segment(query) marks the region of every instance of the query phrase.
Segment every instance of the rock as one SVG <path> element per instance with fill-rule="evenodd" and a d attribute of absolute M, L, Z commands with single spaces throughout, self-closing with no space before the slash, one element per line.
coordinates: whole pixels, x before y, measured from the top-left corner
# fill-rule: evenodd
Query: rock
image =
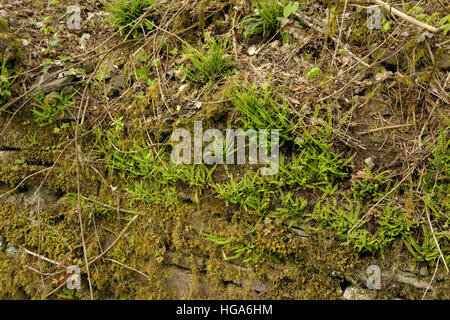
<path fill-rule="evenodd" d="M 167 286 L 172 289 L 176 291 L 176 295 L 178 299 L 184 299 L 189 298 L 192 292 L 194 279 L 192 274 L 189 270 L 185 270 L 180 268 L 172 268 L 170 275 L 166 281 Z"/>
<path fill-rule="evenodd" d="M 83 69 L 85 70 L 86 74 L 90 74 L 90 73 L 94 72 L 96 66 L 95 65 L 93 62 L 88 62 L 90 61 L 83 63 Z"/>
<path fill-rule="evenodd" d="M 370 48 L 370 52 L 372 52 L 372 53 L 370 57 L 373 61 L 378 60 L 379 62 L 383 61 L 388 64 L 391 65 L 397 65 L 397 55 L 392 50 L 388 49 L 381 48 L 375 49 L 377 48 L 377 44 L 373 44 Z"/>
<path fill-rule="evenodd" d="M 428 283 L 426 281 L 420 280 L 413 274 L 401 271 L 398 271 L 396 276 L 396 280 L 402 283 L 407 284 L 413 286 L 417 288 L 425 289 L 428 287 Z M 431 287 L 430 285 L 430 289 L 434 289 Z"/>
<path fill-rule="evenodd" d="M 87 46 L 87 42 L 88 42 L 91 36 L 90 34 L 86 33 L 84 33 L 80 39 L 80 49 L 84 51 L 86 51 Z"/>
<path fill-rule="evenodd" d="M 52 91 L 52 92 L 45 96 L 44 101 L 45 104 L 50 105 L 56 104 L 60 95 L 58 92 L 54 91 Z"/>
<path fill-rule="evenodd" d="M 18 255 L 20 251 L 20 248 L 15 245 L 11 243 L 8 243 L 7 246 L 6 250 L 6 254 L 11 255 Z"/>
<path fill-rule="evenodd" d="M 21 42 L 17 39 L 11 34 L 10 33 L 0 32 L 0 62 L 1 60 L 2 62 L 5 57 L 7 62 L 12 62 L 17 61 L 19 57 L 20 49 Z M 6 27 L 1 24 L 2 19 L 0 19 L 0 29 L 4 28 Z"/>
<path fill-rule="evenodd" d="M 0 32 L 3 33 L 8 33 L 10 32 L 8 20 L 4 19 L 6 18 L 0 17 Z"/>
<path fill-rule="evenodd" d="M 0 18 L 6 20 L 8 20 L 8 15 L 7 11 L 3 10 L 0 10 Z"/>
<path fill-rule="evenodd" d="M 127 84 L 126 80 L 124 76 L 120 75 L 121 76 L 114 77 L 111 81 L 106 87 L 106 95 L 111 98 L 119 95 L 121 90 L 125 88 Z"/>
<path fill-rule="evenodd" d="M 411 273 L 415 275 L 418 275 L 419 273 L 419 266 L 416 264 L 418 263 L 410 262 L 409 261 L 408 266 L 406 269 L 402 269 L 403 271 L 407 273 Z"/>
<path fill-rule="evenodd" d="M 5 251 L 7 246 L 6 238 L 0 235 L 0 247 L 2 251 Z"/>
<path fill-rule="evenodd" d="M 269 290 L 270 288 L 269 284 L 266 283 L 255 278 L 252 279 L 246 275 L 241 277 L 240 282 L 233 281 L 233 283 L 234 283 L 241 286 L 246 289 L 248 288 L 249 289 L 253 291 L 260 292 L 265 292 Z"/>
<path fill-rule="evenodd" d="M 0 150 L 0 164 L 8 165 L 9 164 L 15 164 L 20 165 L 26 162 L 22 152 L 21 151 L 13 150 Z"/>
<path fill-rule="evenodd" d="M 6 198 L 6 202 L 15 206 L 22 209 L 20 214 L 27 215 L 33 223 L 35 222 L 33 218 L 36 214 L 37 210 L 37 203 L 39 199 L 40 210 L 44 210 L 53 208 L 57 206 L 57 201 L 59 197 L 55 192 L 51 190 L 46 187 L 42 187 L 39 194 L 39 198 L 36 192 L 37 186 L 25 192 L 13 193 Z M 39 168 L 45 168 L 43 165 Z"/>
<path fill-rule="evenodd" d="M 354 286 L 348 286 L 345 290 L 343 295 L 346 300 L 372 300 L 372 298 L 368 290 L 364 289 Z"/>
<path fill-rule="evenodd" d="M 372 158 L 372 157 L 368 157 L 370 158 L 366 158 L 364 161 L 366 165 L 367 165 L 369 169 L 374 169 L 372 168 L 376 165 L 375 164 Z"/>
<path fill-rule="evenodd" d="M 450 55 L 444 54 L 443 54 L 437 64 L 438 68 L 443 70 L 446 71 L 450 70 Z"/>
<path fill-rule="evenodd" d="M 112 59 L 106 58 L 105 58 L 98 67 L 97 74 L 99 76 L 104 80 L 107 80 L 111 78 L 118 68 L 118 65 L 114 64 Z"/>
<path fill-rule="evenodd" d="M 38 84 L 35 84 L 33 89 L 36 91 L 46 93 L 54 91 L 58 91 L 63 88 L 74 82 L 76 78 L 74 75 L 66 75 L 58 79 L 42 84 L 43 83 L 43 79 L 40 80 Z"/>
<path fill-rule="evenodd" d="M 3 135 L 0 135 L 0 148 L 26 148 L 28 145 L 28 141 L 25 140 L 25 139 L 27 132 L 23 132 L 25 131 L 19 127 L 12 124 L 5 132 Z"/>
<path fill-rule="evenodd" d="M 383 71 L 375 75 L 375 80 L 378 81 L 384 81 L 388 79 L 393 76 L 393 73 L 390 71 Z"/>
<path fill-rule="evenodd" d="M 126 87 L 127 83 L 127 82 L 124 76 L 123 75 L 119 75 L 119 76 L 113 78 L 112 83 L 112 84 L 121 89 L 124 89 Z"/>
<path fill-rule="evenodd" d="M 429 274 L 427 266 L 423 266 L 420 268 L 419 275 L 422 276 L 428 276 Z"/>
<path fill-rule="evenodd" d="M 112 84 L 108 84 L 105 89 L 107 97 L 111 98 L 115 97 L 119 95 L 119 89 L 117 87 Z"/>

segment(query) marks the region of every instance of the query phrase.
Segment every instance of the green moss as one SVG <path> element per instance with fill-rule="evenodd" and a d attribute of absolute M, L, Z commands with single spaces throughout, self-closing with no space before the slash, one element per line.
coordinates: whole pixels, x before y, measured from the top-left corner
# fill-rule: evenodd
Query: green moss
<path fill-rule="evenodd" d="M 19 60 L 20 58 L 21 44 L 19 40 L 15 38 L 12 34 L 8 33 L 0 32 L 0 61 L 3 63 L 4 59 L 9 63 L 13 63 Z"/>

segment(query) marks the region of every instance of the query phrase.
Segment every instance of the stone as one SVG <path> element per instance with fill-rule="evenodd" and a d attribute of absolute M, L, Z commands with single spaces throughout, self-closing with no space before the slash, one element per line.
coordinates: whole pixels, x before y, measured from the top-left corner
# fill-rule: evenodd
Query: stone
<path fill-rule="evenodd" d="M 450 55 L 444 54 L 443 54 L 439 60 L 437 65 L 439 69 L 446 71 L 450 70 Z"/>
<path fill-rule="evenodd" d="M 20 251 L 20 248 L 15 245 L 11 243 L 8 243 L 6 249 L 6 254 L 11 255 L 18 255 Z"/>
<path fill-rule="evenodd" d="M 86 74 L 89 74 L 95 71 L 95 69 L 96 65 L 92 62 L 88 61 L 83 64 L 83 69 L 85 70 Z"/>
<path fill-rule="evenodd" d="M 33 89 L 37 91 L 41 91 L 44 93 L 52 92 L 53 91 L 57 91 L 63 88 L 64 88 L 75 81 L 76 77 L 73 75 L 66 75 L 64 76 L 56 79 L 47 83 L 42 84 L 43 80 L 44 79 L 40 79 L 39 83 L 35 84 Z"/>
<path fill-rule="evenodd" d="M 0 10 L 0 18 L 7 20 L 8 20 L 8 14 L 6 10 Z"/>
<path fill-rule="evenodd" d="M 125 77 L 121 75 L 120 75 L 111 79 L 110 83 L 106 85 L 106 95 L 111 98 L 119 95 L 121 90 L 125 89 L 125 88 L 127 84 Z"/>
<path fill-rule="evenodd" d="M 21 151 L 13 150 L 0 150 L 0 164 L 12 164 L 17 163 L 15 164 L 20 164 L 25 162 L 25 160 Z"/>
<path fill-rule="evenodd" d="M 428 287 L 428 283 L 426 281 L 420 280 L 413 274 L 407 272 L 399 271 L 398 271 L 396 276 L 396 280 L 402 283 L 410 285 L 416 287 L 416 288 L 425 289 Z M 431 285 L 429 289 L 433 289 Z"/>
<path fill-rule="evenodd" d="M 422 276 L 428 276 L 429 274 L 427 266 L 423 266 L 420 268 L 419 275 Z"/>
<path fill-rule="evenodd" d="M 351 285 L 351 286 L 346 287 L 343 295 L 346 300 L 372 300 L 372 298 L 368 290 L 364 289 Z"/>
<path fill-rule="evenodd" d="M 373 157 L 369 157 L 364 160 L 364 161 L 366 165 L 367 165 L 370 170 L 374 168 L 375 164 L 372 158 Z"/>
<path fill-rule="evenodd" d="M 13 62 L 18 60 L 20 51 L 21 42 L 12 35 L 13 34 L 8 33 L 0 32 L 0 61 L 3 61 L 4 58 L 8 62 Z M 0 21 L 0 29 L 2 29 L 1 22 L 1 18 Z"/>
<path fill-rule="evenodd" d="M 0 247 L 2 251 L 5 251 L 7 246 L 6 238 L 0 235 Z"/>
<path fill-rule="evenodd" d="M 3 33 L 8 33 L 10 32 L 8 20 L 4 19 L 6 18 L 0 17 L 0 32 Z"/>
<path fill-rule="evenodd" d="M 36 193 L 37 186 L 25 192 L 17 192 L 13 193 L 6 198 L 6 202 L 22 209 L 22 212 L 19 214 L 27 215 L 31 222 L 34 223 L 33 217 L 36 216 L 38 199 L 39 201 L 41 211 L 42 210 L 51 209 L 57 206 L 57 201 L 59 198 L 58 194 L 51 190 L 46 187 L 42 187 L 39 194 L 39 198 Z M 41 166 L 37 169 L 42 169 L 46 167 Z"/>
<path fill-rule="evenodd" d="M 378 45 L 376 43 L 372 45 L 371 44 L 370 51 L 372 53 L 370 57 L 373 61 L 378 60 L 379 62 L 383 61 L 387 64 L 392 65 L 396 65 L 397 63 L 397 56 L 394 51 L 388 49 L 380 48 L 376 49 Z"/>
<path fill-rule="evenodd" d="M 44 101 L 45 104 L 50 105 L 56 104 L 60 95 L 58 92 L 54 91 L 52 91 L 52 92 L 45 96 Z"/>
<path fill-rule="evenodd" d="M 112 84 L 108 84 L 105 89 L 107 97 L 112 98 L 118 96 L 120 92 L 118 88 Z"/>

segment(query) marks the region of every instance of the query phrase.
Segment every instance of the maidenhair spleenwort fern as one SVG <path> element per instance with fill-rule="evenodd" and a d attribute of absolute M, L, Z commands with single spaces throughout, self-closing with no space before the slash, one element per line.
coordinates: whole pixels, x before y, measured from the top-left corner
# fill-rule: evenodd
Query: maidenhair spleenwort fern
<path fill-rule="evenodd" d="M 185 44 L 183 47 L 183 52 L 186 58 L 190 61 L 190 65 L 180 66 L 179 69 L 185 74 L 188 81 L 192 83 L 202 85 L 211 84 L 218 81 L 231 73 L 232 61 L 232 56 L 227 53 L 229 46 L 228 39 L 224 40 L 220 40 L 213 38 L 207 40 L 206 44 L 199 50 L 196 49 L 189 45 Z"/>

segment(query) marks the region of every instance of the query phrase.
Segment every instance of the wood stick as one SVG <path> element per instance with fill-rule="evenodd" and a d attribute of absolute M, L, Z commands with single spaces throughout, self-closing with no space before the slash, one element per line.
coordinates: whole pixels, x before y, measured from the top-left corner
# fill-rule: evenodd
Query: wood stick
<path fill-rule="evenodd" d="M 437 28 L 420 21 L 395 8 L 388 4 L 380 0 L 373 0 L 373 2 L 377 4 L 387 11 L 394 14 L 408 22 L 433 33 L 437 33 L 443 30 L 443 27 Z"/>

